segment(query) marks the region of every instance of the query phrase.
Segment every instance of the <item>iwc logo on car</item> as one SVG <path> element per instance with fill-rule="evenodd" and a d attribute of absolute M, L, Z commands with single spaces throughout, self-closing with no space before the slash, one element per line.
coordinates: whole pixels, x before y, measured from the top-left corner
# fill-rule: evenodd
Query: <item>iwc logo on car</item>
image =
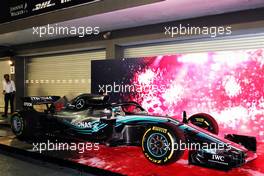
<path fill-rule="evenodd" d="M 222 162 L 225 161 L 225 157 L 224 156 L 216 155 L 212 155 L 212 158 L 213 160 L 222 161 Z"/>
<path fill-rule="evenodd" d="M 13 17 L 22 15 L 28 13 L 27 7 L 28 9 L 28 4 L 26 3 L 22 3 L 24 4 L 20 4 L 15 6 L 10 7 L 10 16 Z"/>
<path fill-rule="evenodd" d="M 46 1 L 41 3 L 36 4 L 35 7 L 32 11 L 35 11 L 47 8 L 51 7 L 56 5 L 56 4 L 51 2 L 51 0 L 48 0 L 50 1 Z"/>

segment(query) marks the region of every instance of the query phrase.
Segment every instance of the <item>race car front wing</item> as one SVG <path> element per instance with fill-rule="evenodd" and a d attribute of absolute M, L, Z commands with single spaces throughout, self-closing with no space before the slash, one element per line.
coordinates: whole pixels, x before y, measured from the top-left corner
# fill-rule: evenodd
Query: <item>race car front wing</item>
<path fill-rule="evenodd" d="M 256 144 L 256 138 L 254 137 L 230 134 L 225 136 L 225 139 L 227 139 L 231 142 L 233 142 L 239 145 L 243 148 L 245 149 L 241 150 L 239 148 L 238 150 L 237 145 L 233 145 L 233 147 L 230 143 L 231 147 L 230 149 L 218 150 L 214 149 L 208 150 L 193 150 L 189 151 L 189 164 L 197 165 L 212 168 L 223 170 L 228 170 L 235 167 L 238 167 L 244 164 L 257 158 L 256 149 L 257 151 Z"/>

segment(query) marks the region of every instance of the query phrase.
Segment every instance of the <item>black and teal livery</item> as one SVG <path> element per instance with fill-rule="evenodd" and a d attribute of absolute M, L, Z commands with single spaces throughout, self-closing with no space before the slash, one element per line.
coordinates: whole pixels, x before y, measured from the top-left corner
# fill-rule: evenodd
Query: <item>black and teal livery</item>
<path fill-rule="evenodd" d="M 110 146 L 132 145 L 141 147 L 144 154 L 149 161 L 159 165 L 171 163 L 180 159 L 185 150 L 189 149 L 189 163 L 199 165 L 224 169 L 240 166 L 256 158 L 256 139 L 253 137 L 237 135 L 226 135 L 225 138 L 217 136 L 219 129 L 217 123 L 214 118 L 207 114 L 203 113 L 195 114 L 188 118 L 184 112 L 182 121 L 166 116 L 155 116 L 149 115 L 137 102 L 109 103 L 109 97 L 104 95 L 99 95 L 83 94 L 71 99 L 65 97 L 61 98 L 56 96 L 44 97 L 28 97 L 24 98 L 24 108 L 13 115 L 11 119 L 11 124 L 13 131 L 19 139 L 28 139 L 47 134 L 59 135 L 88 141 L 97 142 Z M 41 111 L 38 106 L 44 106 Z"/>

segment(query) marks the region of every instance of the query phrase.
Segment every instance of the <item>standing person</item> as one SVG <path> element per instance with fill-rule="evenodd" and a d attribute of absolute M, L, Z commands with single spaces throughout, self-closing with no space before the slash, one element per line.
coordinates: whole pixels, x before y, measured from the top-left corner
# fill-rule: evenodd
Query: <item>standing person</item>
<path fill-rule="evenodd" d="M 3 115 L 1 116 L 3 117 L 7 117 L 8 111 L 8 105 L 10 101 L 11 110 L 11 113 L 15 112 L 14 111 L 14 101 L 16 89 L 14 82 L 11 79 L 10 81 L 10 77 L 9 74 L 5 74 L 4 77 L 3 86 L 3 90 L 5 105 L 5 111 Z"/>

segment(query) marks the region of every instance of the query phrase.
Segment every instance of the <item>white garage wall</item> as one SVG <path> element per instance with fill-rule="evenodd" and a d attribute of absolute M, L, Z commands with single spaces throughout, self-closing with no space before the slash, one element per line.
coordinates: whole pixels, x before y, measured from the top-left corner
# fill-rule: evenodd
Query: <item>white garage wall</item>
<path fill-rule="evenodd" d="M 168 43 L 148 45 L 128 47 L 124 50 L 124 57 L 127 58 L 144 57 L 149 56 L 168 55 L 172 54 L 191 53 L 195 53 L 213 51 L 226 51 L 233 50 L 248 49 L 263 48 L 264 46 L 264 34 L 259 34 L 257 35 L 249 35 L 241 36 L 234 38 L 229 37 L 218 39 L 216 39 L 212 38 L 212 40 L 204 41 L 195 40 L 191 41 L 183 41 L 180 43 Z"/>
<path fill-rule="evenodd" d="M 98 60 L 106 58 L 106 51 L 93 51 L 91 52 L 62 55 L 42 57 L 37 57 L 26 60 L 26 79 L 25 83 L 26 87 L 26 94 L 29 96 L 38 96 L 59 95 L 61 96 L 70 94 L 89 93 L 91 92 L 91 60 Z"/>

